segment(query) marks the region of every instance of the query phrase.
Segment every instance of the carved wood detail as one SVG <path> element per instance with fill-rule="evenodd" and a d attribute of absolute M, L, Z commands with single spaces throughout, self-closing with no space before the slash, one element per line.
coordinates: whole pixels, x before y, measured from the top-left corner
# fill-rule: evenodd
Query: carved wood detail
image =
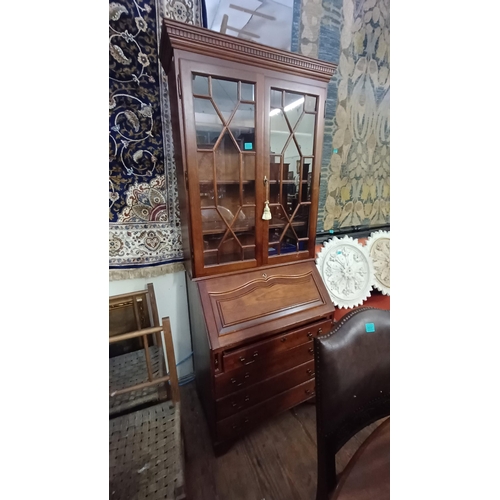
<path fill-rule="evenodd" d="M 223 59 L 241 62 L 246 58 L 246 62 L 278 71 L 283 71 L 295 75 L 300 74 L 306 77 L 324 82 L 329 82 L 332 74 L 338 65 L 318 60 L 313 60 L 299 54 L 289 52 L 231 36 L 215 32 L 202 28 L 170 20 L 163 20 L 163 30 L 168 36 L 168 43 L 163 48 L 166 62 L 171 58 L 172 48 L 209 55 Z"/>

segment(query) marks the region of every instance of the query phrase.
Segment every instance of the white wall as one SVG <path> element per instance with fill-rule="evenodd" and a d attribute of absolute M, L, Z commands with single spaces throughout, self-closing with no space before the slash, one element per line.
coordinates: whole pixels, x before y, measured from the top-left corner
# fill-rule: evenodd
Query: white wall
<path fill-rule="evenodd" d="M 185 272 L 183 271 L 150 278 L 139 278 L 127 280 L 113 281 L 109 281 L 109 296 L 135 291 L 145 290 L 148 283 L 153 283 L 155 292 L 160 322 L 163 317 L 170 317 L 175 354 L 177 363 L 182 360 L 192 352 L 188 308 L 185 278 Z M 178 377 L 184 377 L 193 373 L 192 357 L 178 366 Z"/>

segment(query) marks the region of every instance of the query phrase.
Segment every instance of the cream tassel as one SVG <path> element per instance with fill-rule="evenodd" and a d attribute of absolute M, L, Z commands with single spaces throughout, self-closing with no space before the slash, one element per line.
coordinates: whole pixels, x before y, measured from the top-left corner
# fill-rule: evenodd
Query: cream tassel
<path fill-rule="evenodd" d="M 267 199 L 265 202 L 265 206 L 264 211 L 262 217 L 263 220 L 271 220 L 272 217 L 271 212 L 269 206 L 269 202 Z"/>

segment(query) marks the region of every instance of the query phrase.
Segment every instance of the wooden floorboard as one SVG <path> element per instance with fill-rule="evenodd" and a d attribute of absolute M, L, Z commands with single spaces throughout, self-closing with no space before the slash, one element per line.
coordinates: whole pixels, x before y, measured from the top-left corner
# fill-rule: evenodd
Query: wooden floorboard
<path fill-rule="evenodd" d="M 316 429 L 314 404 L 305 403 L 271 419 L 235 443 L 225 455 L 215 458 L 211 444 L 208 427 L 193 382 L 181 387 L 181 409 L 186 459 L 185 477 L 187 488 L 187 500 L 314 500 L 316 492 Z M 352 456 L 367 436 L 381 423 L 383 419 L 364 429 L 350 440 L 337 454 L 337 472 L 341 473 Z"/>

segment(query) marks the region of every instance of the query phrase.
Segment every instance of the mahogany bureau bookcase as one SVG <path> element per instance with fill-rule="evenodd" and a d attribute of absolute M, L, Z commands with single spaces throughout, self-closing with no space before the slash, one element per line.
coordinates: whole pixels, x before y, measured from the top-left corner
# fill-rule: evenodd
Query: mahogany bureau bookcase
<path fill-rule="evenodd" d="M 177 176 L 197 391 L 205 411 L 216 453 L 222 452 L 237 438 L 269 417 L 314 397 L 314 376 L 313 337 L 332 328 L 334 307 L 315 265 L 315 244 L 326 88 L 336 66 L 331 64 L 175 21 L 165 20 L 162 27 L 160 57 L 168 82 Z"/>

